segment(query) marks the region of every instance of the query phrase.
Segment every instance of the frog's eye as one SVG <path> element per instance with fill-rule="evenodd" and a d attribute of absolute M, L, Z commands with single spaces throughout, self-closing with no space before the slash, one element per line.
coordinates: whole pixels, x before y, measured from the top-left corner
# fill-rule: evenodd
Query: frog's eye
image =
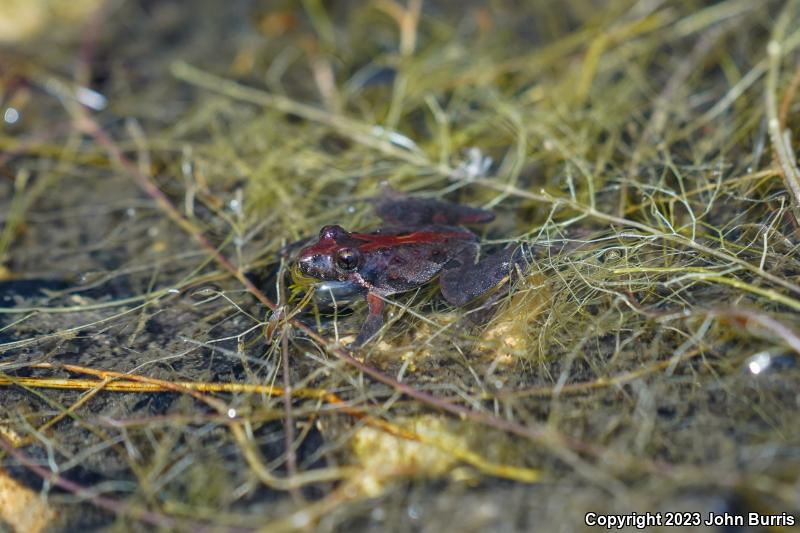
<path fill-rule="evenodd" d="M 336 264 L 341 270 L 348 271 L 355 270 L 359 262 L 359 254 L 357 251 L 346 248 L 337 252 L 336 259 Z"/>
<path fill-rule="evenodd" d="M 335 225 L 327 225 L 321 228 L 319 236 L 320 240 L 324 240 L 329 239 L 336 240 L 346 235 L 347 233 L 341 226 Z"/>

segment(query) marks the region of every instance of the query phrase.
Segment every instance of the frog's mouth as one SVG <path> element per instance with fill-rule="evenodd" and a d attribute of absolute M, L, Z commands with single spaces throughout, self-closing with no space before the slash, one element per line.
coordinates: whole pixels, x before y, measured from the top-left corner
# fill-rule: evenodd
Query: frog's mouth
<path fill-rule="evenodd" d="M 343 281 L 331 280 L 320 281 L 319 279 L 304 273 L 296 264 L 291 270 L 292 285 L 291 288 L 293 292 L 292 299 L 301 293 L 306 293 L 312 288 L 314 292 L 313 299 L 320 305 L 327 306 L 343 304 L 348 304 L 357 299 L 362 298 L 365 291 L 363 287 L 356 282 L 348 280 Z"/>
<path fill-rule="evenodd" d="M 332 304 L 338 302 L 348 301 L 358 296 L 362 296 L 365 290 L 361 285 L 351 281 L 324 281 L 319 283 L 314 284 L 315 292 L 314 297 L 319 303 Z"/>

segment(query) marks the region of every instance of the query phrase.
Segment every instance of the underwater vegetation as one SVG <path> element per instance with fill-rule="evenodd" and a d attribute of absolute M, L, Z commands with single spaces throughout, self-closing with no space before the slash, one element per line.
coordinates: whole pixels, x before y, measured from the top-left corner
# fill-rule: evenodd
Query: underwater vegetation
<path fill-rule="evenodd" d="M 413 0 L 330 1 L 88 0 L 66 4 L 44 1 L 2 3 L 0 34 L 0 529 L 65 531 L 79 528 L 197 530 L 579 530 L 588 513 L 623 515 L 635 512 L 759 513 L 776 532 L 800 506 L 800 366 L 800 169 L 800 1 L 611 0 L 448 2 Z M 472 278 L 443 283 L 413 268 L 413 282 L 382 296 L 377 334 L 358 348 L 352 345 L 370 311 L 363 294 L 301 273 L 297 254 L 334 225 L 362 235 L 383 227 L 374 204 L 388 189 L 425 201 L 448 201 L 495 214 L 459 234 L 488 259 L 512 246 L 525 246 L 530 260 L 515 270 L 506 291 L 488 296 L 492 312 L 454 305 L 439 289 L 469 290 Z"/>

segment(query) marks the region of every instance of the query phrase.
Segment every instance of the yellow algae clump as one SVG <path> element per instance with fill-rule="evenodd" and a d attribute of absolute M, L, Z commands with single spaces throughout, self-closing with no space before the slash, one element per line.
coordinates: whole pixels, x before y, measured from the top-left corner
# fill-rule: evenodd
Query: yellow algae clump
<path fill-rule="evenodd" d="M 54 515 L 52 510 L 47 505 L 37 494 L 13 479 L 5 472 L 0 469 L 0 520 L 8 524 L 13 532 L 37 533 L 45 529 L 52 520 Z"/>
<path fill-rule="evenodd" d="M 17 432 L 5 425 L 0 425 L 0 438 L 4 438 L 10 442 L 13 446 L 17 447 L 22 445 L 23 439 Z"/>
<path fill-rule="evenodd" d="M 495 462 L 500 456 L 509 459 L 517 455 L 508 447 L 496 440 L 492 457 L 483 456 L 472 448 L 481 447 L 480 441 L 486 434 L 477 434 L 466 424 L 433 415 L 424 415 L 416 417 L 401 418 L 393 423 L 389 422 L 376 423 L 359 429 L 352 438 L 351 445 L 356 464 L 360 466 L 361 473 L 352 477 L 351 484 L 357 492 L 367 497 L 373 497 L 380 494 L 396 479 L 428 479 L 448 476 L 455 481 L 468 481 L 474 479 L 475 473 L 509 479 L 526 483 L 536 483 L 540 477 L 540 471 L 516 464 L 507 464 Z"/>
<path fill-rule="evenodd" d="M 479 343 L 481 351 L 490 354 L 492 359 L 500 363 L 512 363 L 519 358 L 529 358 L 538 353 L 536 329 L 549 302 L 551 294 L 543 274 L 539 272 L 532 272 L 523 282 L 519 284 L 516 292 L 511 296 L 510 300 L 498 314 L 494 316 L 485 331 Z"/>
<path fill-rule="evenodd" d="M 397 429 L 403 432 L 403 436 L 397 436 L 382 429 L 369 426 L 359 429 L 352 438 L 351 445 L 356 461 L 364 471 L 358 478 L 357 485 L 361 492 L 368 497 L 375 496 L 383 492 L 387 484 L 399 477 L 416 478 L 435 478 L 447 474 L 458 462 L 457 456 L 448 450 L 466 448 L 466 439 L 449 431 L 444 420 L 437 416 L 426 415 L 418 417 L 397 421 Z"/>

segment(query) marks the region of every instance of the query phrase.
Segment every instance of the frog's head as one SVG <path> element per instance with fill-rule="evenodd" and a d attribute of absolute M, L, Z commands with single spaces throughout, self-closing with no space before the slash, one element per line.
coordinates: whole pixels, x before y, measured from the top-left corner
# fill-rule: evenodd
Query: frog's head
<path fill-rule="evenodd" d="M 358 276 L 357 272 L 363 262 L 361 253 L 357 248 L 359 241 L 351 237 L 351 234 L 338 225 L 329 225 L 321 229 L 318 242 L 301 250 L 298 259 L 299 270 L 305 274 L 322 280 L 355 281 Z"/>

